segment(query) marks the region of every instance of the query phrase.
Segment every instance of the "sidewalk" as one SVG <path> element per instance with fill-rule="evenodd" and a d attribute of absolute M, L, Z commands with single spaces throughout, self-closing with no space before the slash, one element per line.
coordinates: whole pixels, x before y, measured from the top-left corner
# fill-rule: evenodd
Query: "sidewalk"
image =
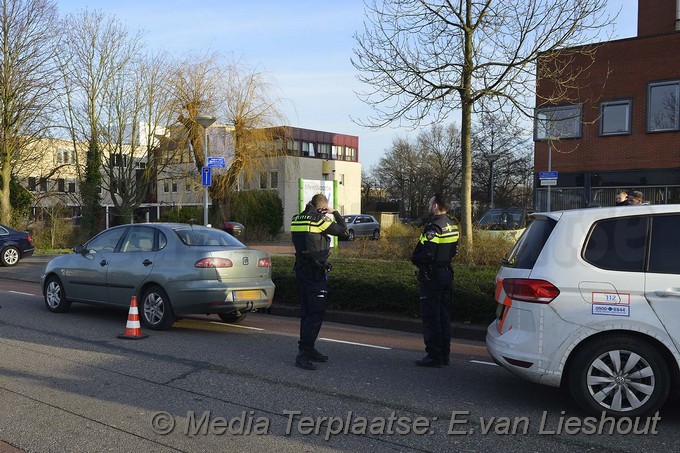
<path fill-rule="evenodd" d="M 422 331 L 422 319 L 403 316 L 327 310 L 324 319 L 327 321 L 371 327 L 419 333 Z M 15 267 L 0 267 L 0 279 L 16 280 L 35 283 L 39 283 L 41 274 L 47 262 L 51 259 L 54 255 L 36 255 L 20 261 Z M 485 341 L 486 325 L 481 325 L 458 323 L 452 323 L 452 334 L 453 338 L 477 341 Z M 266 251 L 272 255 L 279 255 L 294 254 L 293 244 L 285 243 L 265 243 L 248 245 Z M 269 312 L 274 315 L 282 316 L 299 317 L 299 307 L 286 304 L 273 304 Z"/>

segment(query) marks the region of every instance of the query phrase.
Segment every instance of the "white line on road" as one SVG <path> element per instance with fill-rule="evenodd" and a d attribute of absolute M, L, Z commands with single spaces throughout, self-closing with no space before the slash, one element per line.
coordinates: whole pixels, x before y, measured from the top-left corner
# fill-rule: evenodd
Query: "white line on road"
<path fill-rule="evenodd" d="M 481 361 L 475 360 L 470 360 L 471 363 L 474 363 L 486 365 L 498 366 L 498 364 L 490 362 Z"/>
<path fill-rule="evenodd" d="M 16 291 L 10 291 L 12 290 L 8 291 L 10 293 L 22 295 L 32 296 L 36 296 L 35 294 L 29 293 L 20 292 Z"/>
<path fill-rule="evenodd" d="M 264 331 L 266 329 L 260 328 L 252 327 L 240 325 L 218 322 L 214 321 L 210 321 L 211 324 L 214 324 L 222 326 L 226 326 L 250 330 L 260 331 Z"/>
<path fill-rule="evenodd" d="M 325 338 L 319 338 L 319 340 L 321 340 L 345 344 L 354 345 L 367 347 L 379 349 L 389 350 L 391 349 L 390 347 L 386 347 L 374 345 L 360 343 L 347 341 Z"/>

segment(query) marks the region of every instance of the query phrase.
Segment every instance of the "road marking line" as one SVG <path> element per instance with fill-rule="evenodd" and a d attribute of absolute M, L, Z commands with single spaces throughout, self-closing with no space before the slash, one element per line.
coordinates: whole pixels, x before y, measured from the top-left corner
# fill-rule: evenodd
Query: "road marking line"
<path fill-rule="evenodd" d="M 211 321 L 208 323 L 226 327 L 230 327 L 259 331 L 263 331 L 266 329 L 253 327 L 234 324 L 225 323 L 213 321 Z"/>
<path fill-rule="evenodd" d="M 374 345 L 360 343 L 347 341 L 325 338 L 319 338 L 319 340 L 323 340 L 326 341 L 339 343 L 353 345 L 368 347 L 372 348 L 388 350 L 392 349 L 393 348 Z"/>
<path fill-rule="evenodd" d="M 20 295 L 34 296 L 38 297 L 35 294 L 29 293 L 20 292 L 16 291 L 11 291 L 10 289 L 9 293 L 19 294 Z"/>
<path fill-rule="evenodd" d="M 470 360 L 471 363 L 474 363 L 486 365 L 498 366 L 498 364 L 490 362 L 481 361 L 475 360 Z"/>

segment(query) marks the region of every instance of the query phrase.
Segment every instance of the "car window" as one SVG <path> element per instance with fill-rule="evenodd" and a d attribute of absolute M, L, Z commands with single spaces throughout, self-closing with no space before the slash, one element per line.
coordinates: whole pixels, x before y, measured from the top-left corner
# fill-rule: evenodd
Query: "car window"
<path fill-rule="evenodd" d="M 644 268 L 645 245 L 648 226 L 648 216 L 636 216 L 603 220 L 594 224 L 588 237 L 584 250 L 583 256 L 586 261 L 600 268 L 610 270 L 642 272 Z"/>
<path fill-rule="evenodd" d="M 3 227 L 0 227 L 0 235 L 7 235 L 9 234 L 8 230 Z"/>
<path fill-rule="evenodd" d="M 121 252 L 127 253 L 132 252 L 151 252 L 154 248 L 154 243 L 155 229 L 147 227 L 131 227 L 128 232 L 128 233 L 121 246 Z"/>
<path fill-rule="evenodd" d="M 231 235 L 221 230 L 209 228 L 197 228 L 187 227 L 185 228 L 179 228 L 175 229 L 175 232 L 179 238 L 185 245 L 192 246 L 239 246 L 243 247 L 243 244 L 236 239 Z"/>
<path fill-rule="evenodd" d="M 125 228 L 116 228 L 111 230 L 107 230 L 94 237 L 86 244 L 85 249 L 90 253 L 113 252 L 121 237 L 125 231 Z"/>
<path fill-rule="evenodd" d="M 554 228 L 557 222 L 553 219 L 549 218 L 538 218 L 533 221 L 512 249 L 504 262 L 504 266 L 523 269 L 532 269 L 538 257 Z"/>
<path fill-rule="evenodd" d="M 167 244 L 167 238 L 163 232 L 161 231 L 159 231 L 159 250 L 161 250 L 165 248 Z"/>
<path fill-rule="evenodd" d="M 344 219 L 346 223 L 352 223 L 354 221 L 355 217 L 356 216 L 344 216 L 343 219 Z"/>
<path fill-rule="evenodd" d="M 648 271 L 654 273 L 680 274 L 680 241 L 677 240 L 677 232 L 680 231 L 680 215 L 671 215 L 667 216 L 657 216 L 652 218 L 651 238 Z"/>

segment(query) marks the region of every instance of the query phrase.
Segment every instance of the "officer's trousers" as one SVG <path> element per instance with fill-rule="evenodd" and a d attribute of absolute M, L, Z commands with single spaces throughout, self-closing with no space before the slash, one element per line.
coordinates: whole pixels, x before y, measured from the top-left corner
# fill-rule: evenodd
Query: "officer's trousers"
<path fill-rule="evenodd" d="M 433 270 L 430 274 L 430 280 L 420 282 L 419 289 L 419 295 L 423 325 L 423 334 L 427 355 L 433 359 L 440 360 L 447 358 L 450 352 L 451 332 L 450 310 L 452 303 L 453 281 L 453 274 L 450 266 Z"/>
<path fill-rule="evenodd" d="M 303 266 L 295 270 L 298 287 L 300 307 L 300 333 L 299 346 L 300 350 L 308 350 L 313 349 L 322 324 L 326 307 L 326 302 L 328 295 L 328 287 L 325 275 L 321 274 L 321 280 L 317 272 L 316 276 L 308 266 Z"/>

